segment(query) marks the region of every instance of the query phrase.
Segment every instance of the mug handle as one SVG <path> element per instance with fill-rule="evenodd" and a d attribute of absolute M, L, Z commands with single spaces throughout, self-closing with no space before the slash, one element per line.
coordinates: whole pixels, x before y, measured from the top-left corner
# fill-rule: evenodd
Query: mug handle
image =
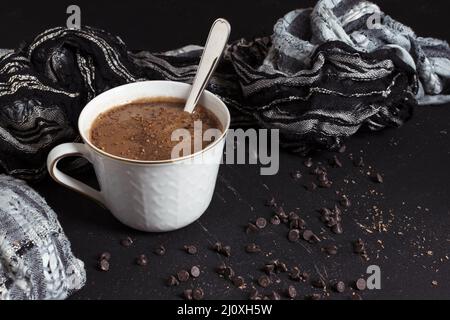
<path fill-rule="evenodd" d="M 60 145 L 59 145 L 52 149 L 47 158 L 47 168 L 50 175 L 55 181 L 64 186 L 88 197 L 105 207 L 103 194 L 99 191 L 69 176 L 58 169 L 57 165 L 60 160 L 66 157 L 73 156 L 80 156 L 88 160 L 88 153 L 85 145 L 81 143 L 65 143 Z"/>

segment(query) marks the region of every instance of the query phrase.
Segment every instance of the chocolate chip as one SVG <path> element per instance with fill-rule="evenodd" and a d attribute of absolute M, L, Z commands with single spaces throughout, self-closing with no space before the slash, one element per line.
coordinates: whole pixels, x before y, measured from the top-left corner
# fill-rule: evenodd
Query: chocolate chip
<path fill-rule="evenodd" d="M 288 288 L 286 293 L 289 298 L 293 299 L 297 297 L 297 291 L 295 287 L 291 285 Z"/>
<path fill-rule="evenodd" d="M 184 290 L 183 294 L 185 299 L 188 300 L 193 300 L 193 290 L 191 289 L 188 289 Z"/>
<path fill-rule="evenodd" d="M 181 282 L 185 282 L 189 280 L 189 272 L 188 272 L 185 270 L 181 270 L 177 272 L 177 279 Z"/>
<path fill-rule="evenodd" d="M 305 230 L 302 235 L 302 236 L 304 240 L 309 242 L 312 243 L 320 242 L 320 240 L 317 235 L 316 235 L 310 230 Z"/>
<path fill-rule="evenodd" d="M 271 281 L 269 277 L 265 275 L 262 275 L 262 276 L 258 278 L 258 283 L 261 287 L 266 288 L 270 285 Z"/>
<path fill-rule="evenodd" d="M 256 253 L 261 251 L 260 247 L 254 243 L 250 243 L 252 244 L 248 244 L 245 248 L 246 252 L 249 253 Z"/>
<path fill-rule="evenodd" d="M 172 275 L 167 279 L 166 284 L 169 286 L 175 286 L 179 285 L 179 282 L 175 276 Z"/>
<path fill-rule="evenodd" d="M 290 221 L 290 226 L 289 224 L 290 229 L 305 229 L 306 225 L 306 222 L 301 218 L 300 218 Z"/>
<path fill-rule="evenodd" d="M 366 280 L 362 278 L 359 278 L 356 282 L 355 284 L 356 288 L 357 289 L 361 291 L 365 290 L 366 288 Z"/>
<path fill-rule="evenodd" d="M 340 203 L 343 207 L 347 208 L 351 206 L 351 202 L 348 197 L 347 195 L 342 195 L 342 196 L 339 202 L 340 202 Z"/>
<path fill-rule="evenodd" d="M 322 248 L 322 249 L 326 254 L 331 255 L 336 255 L 338 251 L 338 249 L 336 245 L 329 245 Z"/>
<path fill-rule="evenodd" d="M 309 168 L 313 166 L 313 163 L 312 158 L 309 158 L 305 160 L 304 163 L 305 167 Z"/>
<path fill-rule="evenodd" d="M 275 215 L 270 219 L 270 223 L 273 225 L 279 225 L 281 222 L 280 218 L 276 215 Z"/>
<path fill-rule="evenodd" d="M 291 271 L 290 272 L 289 277 L 291 280 L 298 281 L 302 281 L 304 282 L 308 280 L 310 276 L 309 275 L 307 272 L 301 272 L 301 270 L 297 267 L 293 267 Z"/>
<path fill-rule="evenodd" d="M 338 152 L 341 153 L 345 153 L 346 149 L 346 145 L 343 145 L 339 147 Z"/>
<path fill-rule="evenodd" d="M 237 286 L 236 287 L 241 289 L 245 287 L 245 281 L 243 277 L 239 276 L 236 276 L 231 279 L 233 284 L 235 285 L 233 286 Z"/>
<path fill-rule="evenodd" d="M 326 288 L 326 284 L 324 280 L 322 279 L 315 279 L 317 280 L 313 280 L 311 284 L 316 288 L 318 288 L 322 289 Z"/>
<path fill-rule="evenodd" d="M 259 231 L 259 229 L 256 225 L 252 223 L 248 223 L 246 230 L 247 235 L 248 234 L 251 234 Z"/>
<path fill-rule="evenodd" d="M 252 300 L 260 300 L 262 299 L 260 294 L 257 289 L 253 288 L 250 294 L 250 295 L 249 299 Z"/>
<path fill-rule="evenodd" d="M 195 278 L 199 277 L 201 272 L 198 266 L 193 266 L 190 271 L 191 276 L 194 278 Z"/>
<path fill-rule="evenodd" d="M 383 183 L 384 181 L 383 177 L 378 173 L 377 173 L 373 175 L 372 176 L 372 180 L 377 183 Z"/>
<path fill-rule="evenodd" d="M 125 247 L 129 247 L 133 244 L 133 240 L 129 237 L 125 237 L 127 238 L 121 239 L 120 244 Z"/>
<path fill-rule="evenodd" d="M 266 273 L 267 274 L 269 275 L 275 271 L 275 265 L 270 263 L 268 264 L 266 264 L 263 269 Z"/>
<path fill-rule="evenodd" d="M 222 263 L 216 270 L 217 273 L 223 277 L 227 279 L 230 279 L 234 277 L 235 275 L 235 274 L 234 270 L 230 267 Z"/>
<path fill-rule="evenodd" d="M 165 247 L 162 245 L 161 245 L 155 249 L 154 252 L 156 255 L 161 256 L 165 255 L 166 251 Z"/>
<path fill-rule="evenodd" d="M 293 229 L 289 231 L 288 235 L 288 239 L 289 241 L 294 242 L 298 241 L 300 237 L 300 231 L 297 229 Z"/>
<path fill-rule="evenodd" d="M 105 260 L 109 261 L 111 258 L 111 254 L 108 252 L 104 252 L 99 256 L 99 260 Z"/>
<path fill-rule="evenodd" d="M 343 281 L 339 281 L 335 283 L 333 287 L 334 290 L 339 293 L 343 293 L 344 292 L 346 287 L 344 282 Z"/>
<path fill-rule="evenodd" d="M 300 171 L 296 171 L 291 173 L 291 177 L 295 180 L 298 180 L 302 178 L 302 175 Z"/>
<path fill-rule="evenodd" d="M 142 254 L 140 255 L 136 258 L 136 264 L 140 266 L 146 266 L 148 264 L 148 260 L 146 256 L 147 255 Z"/>
<path fill-rule="evenodd" d="M 230 257 L 231 255 L 231 248 L 230 246 L 226 246 L 222 245 L 223 244 L 219 242 L 215 243 L 215 244 L 213 249 L 217 252 L 227 257 Z"/>
<path fill-rule="evenodd" d="M 193 255 L 197 254 L 198 251 L 196 246 L 192 245 L 185 245 L 184 248 L 187 253 Z"/>
<path fill-rule="evenodd" d="M 256 226 L 260 229 L 262 229 L 266 227 L 267 225 L 267 220 L 265 218 L 261 217 L 257 219 L 255 225 L 256 223 Z"/>
<path fill-rule="evenodd" d="M 109 261 L 105 259 L 101 259 L 98 264 L 98 266 L 99 270 L 107 272 L 108 271 L 109 271 L 110 266 Z"/>
<path fill-rule="evenodd" d="M 203 289 L 200 288 L 196 288 L 192 290 L 192 296 L 194 300 L 202 300 L 204 297 L 204 293 Z"/>

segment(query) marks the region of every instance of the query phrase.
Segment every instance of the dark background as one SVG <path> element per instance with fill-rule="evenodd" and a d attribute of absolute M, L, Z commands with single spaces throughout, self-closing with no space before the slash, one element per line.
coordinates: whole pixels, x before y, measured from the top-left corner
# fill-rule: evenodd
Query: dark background
<path fill-rule="evenodd" d="M 302 187 L 310 179 L 300 157 L 282 151 L 279 175 L 260 177 L 258 166 L 222 166 L 213 202 L 200 221 L 179 231 L 162 234 L 144 234 L 122 226 L 107 212 L 89 200 L 63 188 L 48 179 L 34 186 L 55 210 L 77 256 L 85 262 L 88 279 L 85 288 L 73 295 L 73 299 L 156 299 L 179 298 L 185 288 L 199 286 L 205 290 L 207 298 L 238 299 L 248 297 L 249 289 L 238 290 L 215 274 L 214 269 L 222 260 L 230 263 L 238 274 L 244 276 L 250 288 L 261 274 L 260 268 L 270 259 L 279 258 L 291 266 L 298 265 L 316 276 L 319 272 L 331 281 L 342 280 L 349 284 L 364 274 L 368 264 L 378 264 L 382 272 L 382 289 L 361 293 L 364 299 L 400 298 L 427 299 L 450 299 L 450 270 L 448 258 L 450 251 L 450 190 L 449 186 L 450 140 L 449 131 L 450 105 L 418 108 L 413 119 L 401 128 L 373 134 L 358 134 L 347 143 L 347 152 L 341 156 L 344 168 L 329 170 L 335 184 L 331 190 L 320 190 L 310 193 Z M 290 10 L 313 5 L 315 1 L 272 0 L 208 1 L 154 0 L 141 2 L 130 0 L 119 2 L 113 1 L 43 1 L 33 2 L 17 1 L 0 4 L 0 48 L 15 48 L 24 40 L 29 41 L 45 28 L 65 24 L 67 5 L 78 4 L 82 11 L 82 24 L 103 28 L 120 36 L 131 49 L 166 50 L 192 43 L 202 45 L 212 21 L 218 17 L 226 17 L 232 24 L 232 40 L 270 34 L 275 21 Z M 418 34 L 450 40 L 448 0 L 436 1 L 389 1 L 376 1 L 390 15 L 413 28 Z M 287 228 L 270 226 L 255 236 L 247 236 L 243 230 L 246 223 L 260 216 L 270 218 L 271 210 L 263 205 L 272 196 L 289 211 L 294 210 L 300 213 L 314 230 L 326 239 L 319 245 L 293 244 L 286 240 Z M 321 227 L 316 208 L 335 205 L 337 190 L 349 194 L 353 204 L 344 214 L 344 235 L 336 236 Z M 164 279 L 182 268 L 188 268 L 196 263 L 204 272 L 200 278 L 176 288 L 164 287 Z M 371 260 L 366 263 L 352 252 L 352 242 L 360 237 L 366 242 Z M 110 251 L 112 256 L 110 273 L 96 271 L 96 258 L 103 251 Z M 232 246 L 233 254 L 228 260 L 208 249 L 217 240 Z M 321 245 L 335 243 L 339 248 L 339 255 L 327 258 L 320 250 Z M 263 253 L 250 256 L 244 252 L 243 245 L 254 241 L 262 247 Z M 371 225 L 380 221 L 387 225 L 386 231 L 367 233 L 359 225 Z M 354 167 L 348 158 L 350 154 L 364 156 L 366 167 L 361 170 Z M 377 186 L 366 176 L 366 172 L 381 172 L 386 182 Z M 139 267 L 134 264 L 135 257 L 142 253 L 148 254 L 150 261 L 147 267 Z M 189 256 L 182 249 L 184 244 L 196 244 L 199 248 L 199 255 Z M 285 275 L 280 275 L 281 282 L 264 291 L 283 290 L 290 282 Z M 302 296 L 319 291 L 306 284 L 295 284 Z M 128 235 L 136 241 L 132 247 L 124 248 L 119 245 L 120 238 Z M 167 247 L 167 255 L 159 258 L 151 252 L 161 243 Z M 322 152 L 314 156 L 314 160 L 326 163 L 331 153 Z M 295 182 L 289 174 L 300 169 L 305 178 Z M 346 299 L 351 296 L 351 290 L 343 294 L 333 294 L 328 298 Z M 92 172 L 82 178 L 93 180 Z"/>

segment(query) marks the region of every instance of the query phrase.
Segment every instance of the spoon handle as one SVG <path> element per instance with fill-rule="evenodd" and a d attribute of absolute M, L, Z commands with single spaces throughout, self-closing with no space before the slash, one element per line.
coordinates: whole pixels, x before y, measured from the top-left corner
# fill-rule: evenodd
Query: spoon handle
<path fill-rule="evenodd" d="M 184 111 L 192 113 L 200 98 L 205 88 L 221 57 L 223 51 L 228 40 L 231 29 L 230 24 L 225 19 L 219 18 L 212 25 L 200 62 L 190 93 L 185 106 Z"/>

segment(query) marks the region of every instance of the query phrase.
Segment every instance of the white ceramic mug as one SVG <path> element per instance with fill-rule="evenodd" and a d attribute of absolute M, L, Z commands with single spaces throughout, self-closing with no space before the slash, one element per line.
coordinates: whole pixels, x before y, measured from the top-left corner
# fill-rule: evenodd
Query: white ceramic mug
<path fill-rule="evenodd" d="M 53 179 L 65 186 L 87 196 L 106 206 L 119 221 L 135 229 L 152 232 L 169 231 L 181 228 L 193 222 L 201 216 L 210 204 L 214 190 L 225 141 L 230 122 L 230 114 L 224 103 L 216 96 L 206 90 L 199 103 L 212 112 L 220 121 L 223 131 L 221 136 L 204 149 L 185 157 L 160 161 L 142 161 L 123 158 L 109 154 L 94 146 L 90 140 L 90 129 L 98 115 L 116 106 L 125 104 L 142 98 L 167 97 L 186 99 L 191 86 L 184 83 L 168 81 L 145 81 L 128 84 L 114 88 L 101 94 L 88 103 L 81 113 L 78 122 L 79 131 L 84 143 L 66 143 L 55 147 L 48 155 L 47 164 L 48 170 Z M 82 156 L 92 163 L 101 189 L 96 190 L 60 171 L 57 167 L 58 161 L 67 156 Z"/>

